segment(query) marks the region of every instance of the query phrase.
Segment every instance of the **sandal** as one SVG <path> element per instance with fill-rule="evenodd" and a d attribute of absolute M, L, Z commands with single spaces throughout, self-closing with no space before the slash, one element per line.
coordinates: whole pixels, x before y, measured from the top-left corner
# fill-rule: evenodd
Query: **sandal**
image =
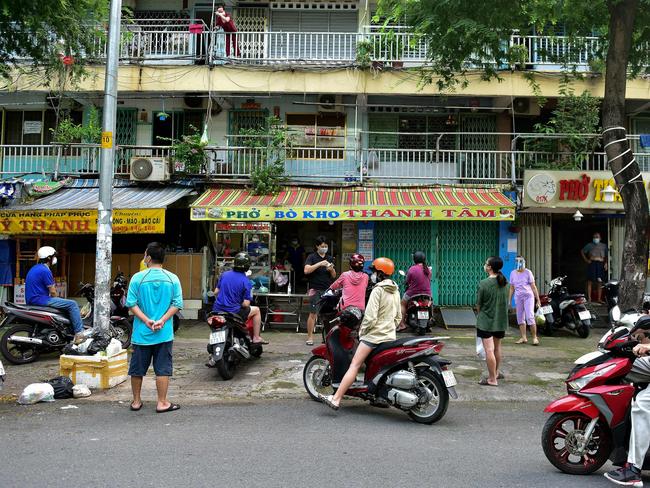
<path fill-rule="evenodd" d="M 526 344 L 528 342 L 527 339 L 520 338 L 520 339 L 515 342 L 515 344 Z"/>
<path fill-rule="evenodd" d="M 142 409 L 143 405 L 143 403 L 141 402 L 139 407 L 134 407 L 132 402 L 130 405 L 130 410 L 133 411 L 138 411 Z"/>
<path fill-rule="evenodd" d="M 501 371 L 499 371 L 497 377 L 498 380 L 504 380 L 505 378 L 505 376 L 503 372 Z"/>
<path fill-rule="evenodd" d="M 534 346 L 538 346 L 540 344 L 538 339 L 536 337 L 533 341 L 532 345 Z"/>
<path fill-rule="evenodd" d="M 308 340 L 304 343 L 308 346 L 312 346 L 314 345 L 314 341 L 312 340 Z"/>
<path fill-rule="evenodd" d="M 171 402 L 168 408 L 161 410 L 156 409 L 156 413 L 162 413 L 175 411 L 180 409 L 180 405 L 172 403 Z"/>
<path fill-rule="evenodd" d="M 487 378 L 483 378 L 477 383 L 480 385 L 485 386 L 489 386 L 496 387 L 499 385 L 497 384 L 493 384 L 489 383 Z"/>
<path fill-rule="evenodd" d="M 334 396 L 330 395 L 326 395 L 328 396 L 323 395 L 319 395 L 319 400 L 327 406 L 335 411 L 339 410 L 339 405 L 334 404 L 332 400 Z"/>

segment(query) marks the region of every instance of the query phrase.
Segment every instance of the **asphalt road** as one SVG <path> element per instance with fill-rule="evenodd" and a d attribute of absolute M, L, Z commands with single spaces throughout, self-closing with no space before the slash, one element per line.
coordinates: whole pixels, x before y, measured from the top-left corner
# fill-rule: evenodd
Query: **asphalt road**
<path fill-rule="evenodd" d="M 451 404 L 446 416 L 434 426 L 417 425 L 396 410 L 381 410 L 350 400 L 337 414 L 310 400 L 284 402 L 191 406 L 172 413 L 156 414 L 151 401 L 139 412 L 129 412 L 127 404 L 59 400 L 54 403 L 31 406 L 0 405 L 0 450 L 1 456 L 0 487 L 173 487 L 406 487 L 589 487 L 610 486 L 600 473 L 585 477 L 564 475 L 553 468 L 545 458 L 540 445 L 540 432 L 546 417 L 541 404 L 501 402 L 485 403 L 456 402 Z M 60 409 L 73 404 L 78 409 Z"/>

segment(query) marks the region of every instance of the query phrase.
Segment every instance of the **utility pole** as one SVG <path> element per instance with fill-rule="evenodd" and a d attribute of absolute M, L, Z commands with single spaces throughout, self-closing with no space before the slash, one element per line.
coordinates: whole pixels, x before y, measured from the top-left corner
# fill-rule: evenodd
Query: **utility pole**
<path fill-rule="evenodd" d="M 114 136 L 116 125 L 117 101 L 117 84 L 120 44 L 121 0 L 111 0 L 106 67 L 102 131 L 100 177 L 96 254 L 95 293 L 93 322 L 95 331 L 108 332 L 110 320 L 110 290 L 112 251 L 112 188 L 113 182 L 115 153 Z"/>

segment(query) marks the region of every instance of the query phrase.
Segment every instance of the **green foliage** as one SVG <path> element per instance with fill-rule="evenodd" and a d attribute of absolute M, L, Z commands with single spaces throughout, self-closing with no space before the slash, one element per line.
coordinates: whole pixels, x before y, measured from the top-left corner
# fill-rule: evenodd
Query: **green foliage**
<path fill-rule="evenodd" d="M 69 115 L 64 116 L 58 123 L 55 129 L 50 129 L 53 134 L 53 141 L 62 144 L 70 144 L 76 142 L 81 142 L 93 144 L 99 144 L 101 141 L 101 123 L 97 109 L 93 105 L 89 112 L 88 119 L 86 124 L 75 124 Z"/>
<path fill-rule="evenodd" d="M 531 150 L 551 153 L 557 155 L 551 160 L 531 166 L 559 169 L 580 169 L 582 162 L 598 147 L 599 140 L 595 137 L 585 137 L 584 134 L 596 134 L 600 132 L 599 115 L 601 101 L 586 91 L 576 96 L 568 84 L 563 84 L 560 89 L 561 96 L 558 100 L 558 104 L 547 123 L 539 123 L 534 126 L 536 133 L 548 135 L 559 134 L 568 134 L 557 138 L 536 139 L 526 148 Z"/>
<path fill-rule="evenodd" d="M 206 167 L 206 157 L 205 148 L 208 144 L 201 141 L 202 136 L 199 130 L 195 127 L 191 125 L 189 127 L 193 134 L 181 136 L 180 140 L 174 140 L 167 138 L 160 138 L 165 140 L 169 140 L 173 141 L 172 150 L 174 156 L 174 160 L 184 165 L 185 172 L 191 174 L 198 174 L 203 172 Z"/>
<path fill-rule="evenodd" d="M 284 164 L 287 152 L 291 150 L 292 144 L 286 128 L 278 117 L 268 117 L 264 127 L 245 129 L 240 130 L 240 135 L 245 136 L 241 141 L 244 146 L 259 149 L 253 153 L 254 159 L 251 171 L 252 193 L 256 195 L 270 195 L 278 193 L 287 179 L 284 172 Z"/>
<path fill-rule="evenodd" d="M 372 62 L 373 48 L 373 43 L 369 40 L 362 40 L 357 42 L 356 49 L 356 63 L 359 68 L 364 69 L 369 68 Z"/>
<path fill-rule="evenodd" d="M 87 53 L 96 51 L 96 41 L 104 36 L 104 24 L 107 20 L 109 3 L 105 0 L 19 0 L 0 0 L 0 76 L 9 79 L 12 69 L 17 68 L 22 59 L 28 58 L 32 60 L 29 67 L 20 67 L 26 71 L 36 66 L 45 79 L 64 73 L 74 76 L 83 75 L 83 63 Z M 62 63 L 62 56 L 70 56 L 74 64 L 67 66 Z"/>

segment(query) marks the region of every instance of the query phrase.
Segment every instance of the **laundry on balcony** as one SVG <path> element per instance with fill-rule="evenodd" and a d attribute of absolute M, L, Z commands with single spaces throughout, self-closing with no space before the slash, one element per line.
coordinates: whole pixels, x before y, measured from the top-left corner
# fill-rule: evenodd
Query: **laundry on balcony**
<path fill-rule="evenodd" d="M 645 149 L 650 149 L 650 134 L 640 134 L 639 137 L 641 147 Z"/>

